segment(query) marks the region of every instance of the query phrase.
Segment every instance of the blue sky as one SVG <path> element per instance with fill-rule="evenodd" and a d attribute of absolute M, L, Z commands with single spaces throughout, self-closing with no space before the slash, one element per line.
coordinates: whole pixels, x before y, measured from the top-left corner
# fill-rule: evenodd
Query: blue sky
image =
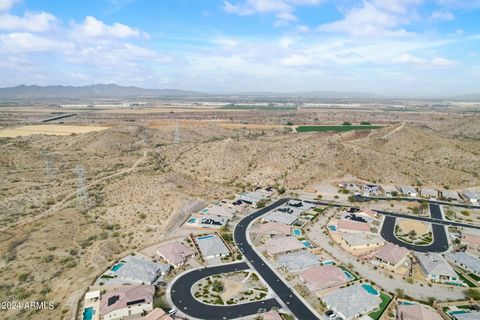
<path fill-rule="evenodd" d="M 233 0 L 104 0 L 64 1 L 42 0 L 0 0 L 0 87 L 22 84 L 53 84 L 84 85 L 98 83 L 113 83 L 151 88 L 176 88 L 216 93 L 254 91 L 321 91 L 325 90 L 365 92 L 394 96 L 430 97 L 480 93 L 480 0 L 461 1 L 457 0 Z"/>

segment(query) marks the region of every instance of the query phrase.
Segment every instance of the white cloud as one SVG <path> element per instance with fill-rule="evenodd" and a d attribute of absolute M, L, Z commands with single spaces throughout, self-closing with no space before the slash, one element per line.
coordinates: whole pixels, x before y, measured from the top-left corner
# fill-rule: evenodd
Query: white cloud
<path fill-rule="evenodd" d="M 455 18 L 455 17 L 451 12 L 443 11 L 436 11 L 432 13 L 431 18 L 432 20 L 441 21 L 447 21 L 454 20 Z"/>
<path fill-rule="evenodd" d="M 19 0 L 0 0 L 0 12 L 5 11 L 7 11 L 12 7 L 19 2 L 21 1 Z"/>
<path fill-rule="evenodd" d="M 296 21 L 297 18 L 294 12 L 296 6 L 317 5 L 322 1 L 320 0 L 246 0 L 243 2 L 237 3 L 233 3 L 229 1 L 224 1 L 224 10 L 229 13 L 242 16 L 251 15 L 259 13 L 262 14 L 273 13 L 277 19 L 277 25 L 279 21 L 281 23 Z"/>
<path fill-rule="evenodd" d="M 413 34 L 402 27 L 416 17 L 415 6 L 422 2 L 419 0 L 407 0 L 403 1 L 385 0 L 364 0 L 361 6 L 352 8 L 345 12 L 343 19 L 320 25 L 317 30 L 323 32 L 344 33 L 356 36 L 405 36 Z"/>
<path fill-rule="evenodd" d="M 132 28 L 124 24 L 119 23 L 115 23 L 112 25 L 108 25 L 92 16 L 87 16 L 84 21 L 80 24 L 73 24 L 73 33 L 76 38 L 81 39 L 109 39 L 142 38 L 149 38 L 148 34 L 145 33 L 136 28 Z"/>
<path fill-rule="evenodd" d="M 45 32 L 50 30 L 55 23 L 57 22 L 57 18 L 53 15 L 49 13 L 45 12 L 34 12 L 26 11 L 23 16 L 12 15 L 8 13 L 0 14 L 0 30 L 15 31 L 41 32 Z"/>
<path fill-rule="evenodd" d="M 29 33 L 22 32 L 20 33 L 16 33 L 4 34 L 0 35 L 0 48 L 6 51 L 13 52 L 44 52 L 49 51 L 60 52 L 64 53 L 71 50 L 75 47 L 72 43 L 65 41 L 60 41 L 36 35 Z"/>
<path fill-rule="evenodd" d="M 393 62 L 399 64 L 410 64 L 427 67 L 437 67 L 441 68 L 452 67 L 458 65 L 459 63 L 458 61 L 454 61 L 446 58 L 440 57 L 433 57 L 432 59 L 420 58 L 412 55 L 408 53 L 404 53 L 394 59 Z"/>

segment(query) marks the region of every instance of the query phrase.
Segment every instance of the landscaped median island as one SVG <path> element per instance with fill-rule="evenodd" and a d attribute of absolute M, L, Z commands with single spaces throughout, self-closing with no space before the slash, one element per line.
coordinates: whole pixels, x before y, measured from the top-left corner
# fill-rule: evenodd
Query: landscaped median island
<path fill-rule="evenodd" d="M 313 126 L 300 126 L 296 127 L 296 131 L 299 132 L 314 132 L 318 131 L 319 132 L 326 131 L 343 132 L 357 130 L 365 130 L 382 128 L 384 126 L 372 125 L 315 125 Z"/>
<path fill-rule="evenodd" d="M 210 276 L 199 281 L 191 288 L 195 298 L 207 304 L 226 305 L 234 305 L 236 304 L 262 300 L 266 298 L 268 294 L 268 289 L 255 273 L 250 271 L 239 271 L 218 275 Z"/>

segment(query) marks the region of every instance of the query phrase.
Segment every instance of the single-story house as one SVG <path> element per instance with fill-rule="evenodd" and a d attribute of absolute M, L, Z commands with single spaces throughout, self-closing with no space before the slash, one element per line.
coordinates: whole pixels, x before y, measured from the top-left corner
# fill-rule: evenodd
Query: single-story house
<path fill-rule="evenodd" d="M 446 260 L 440 254 L 434 253 L 416 253 L 417 260 L 427 280 L 438 283 L 453 284 L 462 285 L 463 283 L 457 274 Z"/>
<path fill-rule="evenodd" d="M 282 236 L 280 237 L 272 238 L 265 240 L 265 248 L 268 254 L 272 256 L 281 253 L 299 250 L 305 248 L 305 245 L 295 237 L 289 236 Z"/>
<path fill-rule="evenodd" d="M 140 319 L 145 320 L 173 320 L 173 318 L 168 315 L 165 311 L 159 308 L 155 308 L 145 316 Z"/>
<path fill-rule="evenodd" d="M 338 231 L 343 232 L 357 233 L 362 232 L 370 232 L 370 224 L 367 223 L 348 220 L 340 219 L 337 223 Z"/>
<path fill-rule="evenodd" d="M 346 320 L 350 320 L 367 314 L 377 309 L 382 301 L 380 297 L 370 292 L 361 284 L 358 284 L 338 290 L 321 297 L 322 301 L 326 304 L 327 308 L 330 308 L 340 316 Z"/>
<path fill-rule="evenodd" d="M 385 245 L 385 240 L 380 236 L 376 234 L 362 233 L 345 233 L 341 235 L 341 238 L 345 243 L 351 250 L 360 250 L 373 249 Z"/>
<path fill-rule="evenodd" d="M 300 273 L 299 278 L 303 282 L 310 292 L 315 292 L 329 288 L 341 285 L 351 280 L 350 279 L 341 268 L 333 265 L 324 265 L 312 267 Z"/>
<path fill-rule="evenodd" d="M 290 225 L 294 223 L 298 218 L 297 216 L 289 213 L 282 212 L 278 210 L 273 211 L 269 212 L 268 213 L 262 216 L 262 219 L 266 221 L 278 222 L 283 224 Z"/>
<path fill-rule="evenodd" d="M 421 196 L 425 198 L 432 199 L 437 199 L 438 197 L 438 191 L 433 189 L 427 188 L 422 188 L 420 191 Z"/>
<path fill-rule="evenodd" d="M 460 195 L 464 201 L 467 201 L 473 204 L 475 204 L 479 202 L 480 198 L 479 194 L 471 190 L 466 190 L 461 192 L 460 191 Z"/>
<path fill-rule="evenodd" d="M 254 233 L 272 235 L 290 235 L 291 233 L 291 229 L 289 225 L 282 223 L 270 221 L 269 222 L 256 224 L 255 225 L 251 227 L 250 232 Z"/>
<path fill-rule="evenodd" d="M 399 191 L 395 186 L 389 185 L 383 185 L 382 188 L 384 193 L 388 196 L 394 196 L 398 195 Z"/>
<path fill-rule="evenodd" d="M 397 315 L 396 319 L 399 320 L 442 320 L 443 318 L 432 308 L 422 304 L 414 303 L 409 302 L 408 304 L 402 303 L 397 303 Z"/>
<path fill-rule="evenodd" d="M 453 200 L 457 201 L 461 200 L 460 196 L 459 196 L 458 192 L 449 190 L 444 190 L 440 193 L 442 193 L 442 198 L 446 199 L 447 200 Z"/>
<path fill-rule="evenodd" d="M 362 194 L 366 196 L 376 196 L 381 194 L 382 193 L 381 188 L 379 185 L 375 184 L 363 184 L 362 187 Z"/>
<path fill-rule="evenodd" d="M 159 246 L 156 251 L 159 256 L 167 261 L 171 265 L 175 268 L 179 267 L 179 266 L 183 265 L 188 257 L 195 256 L 195 251 L 191 248 L 178 241 L 167 243 Z"/>
<path fill-rule="evenodd" d="M 230 252 L 229 248 L 225 245 L 224 241 L 219 236 L 214 234 L 209 235 L 201 236 L 194 238 L 197 244 L 202 255 L 205 259 L 209 259 L 228 256 Z"/>
<path fill-rule="evenodd" d="M 298 251 L 292 253 L 286 254 L 279 256 L 277 260 L 280 267 L 284 268 L 290 272 L 297 272 L 302 271 L 311 267 L 320 265 L 321 263 L 319 257 L 312 253 L 308 251 Z"/>
<path fill-rule="evenodd" d="M 463 269 L 467 271 L 475 274 L 479 276 L 480 276 L 480 259 L 468 253 L 464 252 L 450 252 L 445 255 L 446 259 L 451 262 Z"/>
<path fill-rule="evenodd" d="M 125 286 L 110 292 L 103 294 L 101 298 L 100 309 L 101 320 L 112 320 L 130 318 L 140 317 L 153 310 L 153 297 L 155 293 L 155 288 L 151 285 L 135 285 L 131 286 Z"/>
<path fill-rule="evenodd" d="M 403 185 L 405 186 L 400 186 L 400 190 L 403 195 L 409 197 L 416 197 L 418 194 L 417 190 L 412 186 L 411 186 Z"/>
<path fill-rule="evenodd" d="M 170 269 L 170 265 L 166 264 L 157 263 L 137 255 L 133 256 L 128 256 L 122 259 L 122 261 L 116 264 L 112 269 L 113 274 L 118 278 L 123 280 L 129 283 L 144 284 L 152 284 L 161 276 L 166 274 Z"/>
<path fill-rule="evenodd" d="M 373 255 L 374 262 L 381 264 L 379 265 L 390 269 L 395 269 L 401 266 L 406 260 L 409 254 L 409 250 L 394 244 L 388 242 Z"/>

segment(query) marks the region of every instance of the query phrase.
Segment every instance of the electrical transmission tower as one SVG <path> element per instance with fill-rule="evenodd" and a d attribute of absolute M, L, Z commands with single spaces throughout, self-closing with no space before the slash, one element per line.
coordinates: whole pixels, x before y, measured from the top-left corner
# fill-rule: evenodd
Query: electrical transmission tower
<path fill-rule="evenodd" d="M 77 175 L 77 202 L 79 206 L 82 206 L 86 213 L 90 208 L 90 204 L 88 194 L 85 185 L 85 171 L 83 166 L 78 164 L 74 170 L 74 171 Z"/>
<path fill-rule="evenodd" d="M 45 159 L 45 172 L 48 179 L 51 180 L 53 177 L 55 173 L 55 169 L 53 165 L 53 158 L 51 153 L 47 150 L 43 150 L 42 153 L 42 154 Z"/>
<path fill-rule="evenodd" d="M 180 131 L 180 127 L 177 121 L 176 125 L 174 139 L 174 144 L 179 144 L 181 141 Z"/>

